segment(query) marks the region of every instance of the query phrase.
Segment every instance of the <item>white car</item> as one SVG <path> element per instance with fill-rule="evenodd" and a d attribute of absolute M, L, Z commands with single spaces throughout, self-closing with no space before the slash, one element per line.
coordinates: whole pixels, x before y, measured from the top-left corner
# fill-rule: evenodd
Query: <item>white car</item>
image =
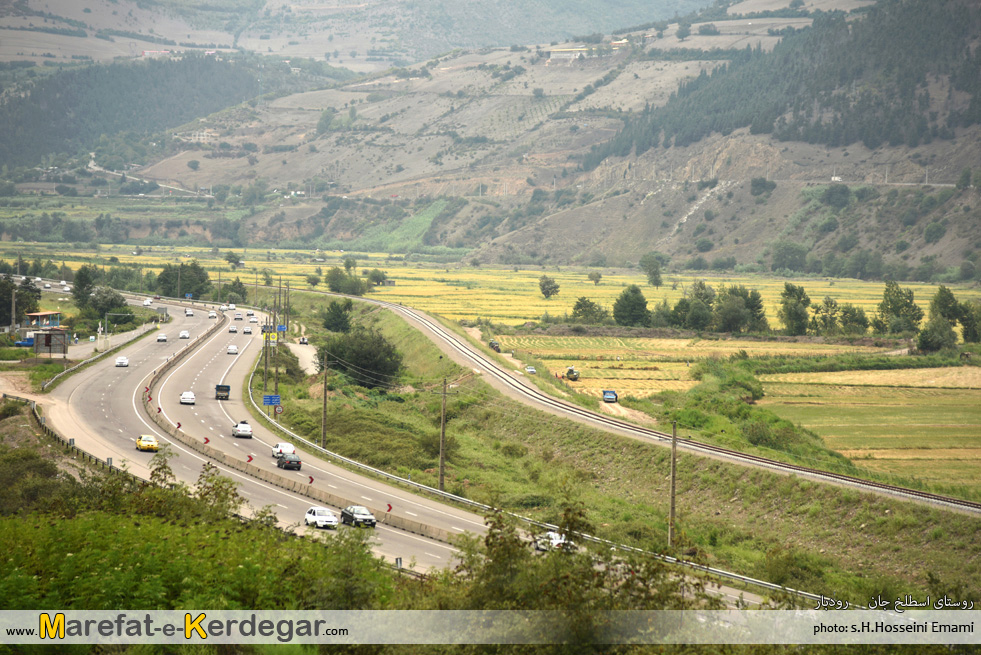
<path fill-rule="evenodd" d="M 254 316 L 254 311 L 252 310 L 247 310 L 245 315 L 249 317 Z"/>
<path fill-rule="evenodd" d="M 227 348 L 227 354 L 237 355 L 239 351 L 236 345 L 229 345 Z"/>
<path fill-rule="evenodd" d="M 238 333 L 237 326 L 234 325 L 230 325 L 229 328 L 228 332 L 231 333 Z"/>
<path fill-rule="evenodd" d="M 151 306 L 152 304 L 152 299 L 148 298 L 143 300 L 143 306 Z"/>
<path fill-rule="evenodd" d="M 234 320 L 239 321 L 243 320 L 243 316 L 240 312 L 236 312 L 234 316 Z"/>
<path fill-rule="evenodd" d="M 245 421 L 241 421 L 232 427 L 232 436 L 235 437 L 252 438 L 253 434 L 251 426 Z"/>
<path fill-rule="evenodd" d="M 117 357 L 115 364 L 116 367 L 129 367 L 129 362 L 128 358 L 124 356 L 119 356 L 121 357 Z"/>
<path fill-rule="evenodd" d="M 69 283 L 66 282 L 68 281 L 62 280 L 58 283 L 60 284 L 58 285 L 65 286 Z"/>
<path fill-rule="evenodd" d="M 337 528 L 338 524 L 337 516 L 329 509 L 324 507 L 312 507 L 306 512 L 304 521 L 307 526 L 313 525 L 318 528 Z"/>
<path fill-rule="evenodd" d="M 186 404 L 195 405 L 195 394 L 191 391 L 186 391 L 181 394 L 180 399 L 180 404 Z"/>
<path fill-rule="evenodd" d="M 188 339 L 190 338 L 189 331 L 185 330 L 184 330 L 179 333 L 179 339 Z"/>
<path fill-rule="evenodd" d="M 221 305 L 218 310 L 224 312 L 228 310 L 228 309 L 227 305 Z"/>
<path fill-rule="evenodd" d="M 157 342 L 166 342 L 167 340 L 167 335 L 162 333 L 157 335 Z"/>
<path fill-rule="evenodd" d="M 295 448 L 292 443 L 284 442 L 277 443 L 272 446 L 272 457 L 278 458 L 286 454 L 295 454 L 296 452 Z"/>
<path fill-rule="evenodd" d="M 65 292 L 69 292 L 71 291 L 70 287 L 66 285 L 67 286 L 63 286 L 62 291 Z"/>
<path fill-rule="evenodd" d="M 258 323 L 258 318 L 254 316 L 253 316 L 249 318 L 249 322 L 252 323 Z"/>
<path fill-rule="evenodd" d="M 50 283 L 45 283 L 43 286 L 44 289 L 50 289 L 52 288 Z"/>
<path fill-rule="evenodd" d="M 251 327 L 249 326 L 245 326 L 243 330 L 243 334 L 252 334 L 253 332 Z"/>
<path fill-rule="evenodd" d="M 210 319 L 214 319 L 217 318 L 217 313 L 214 311 L 210 311 L 208 315 L 209 320 Z"/>
<path fill-rule="evenodd" d="M 194 314 L 192 310 L 190 309 L 186 309 L 185 312 L 185 316 L 188 317 L 193 317 Z"/>
<path fill-rule="evenodd" d="M 553 531 L 549 531 L 538 536 L 533 543 L 536 550 L 544 551 L 559 550 L 572 551 L 576 550 L 575 545 L 559 533 Z"/>
<path fill-rule="evenodd" d="M 228 308 L 230 310 L 234 310 L 236 309 L 236 305 L 233 303 L 229 303 Z"/>
<path fill-rule="evenodd" d="M 43 281 L 42 278 L 38 277 L 36 277 L 35 279 L 34 277 L 34 282 L 38 283 Z"/>
<path fill-rule="evenodd" d="M 534 375 L 535 374 L 537 374 L 537 371 L 535 367 L 530 365 L 525 367 L 525 369 L 526 373 Z"/>

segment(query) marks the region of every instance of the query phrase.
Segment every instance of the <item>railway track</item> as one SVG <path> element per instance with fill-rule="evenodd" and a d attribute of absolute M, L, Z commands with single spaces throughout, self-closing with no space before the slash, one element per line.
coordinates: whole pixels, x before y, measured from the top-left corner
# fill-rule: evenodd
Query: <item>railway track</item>
<path fill-rule="evenodd" d="M 556 398 L 521 383 L 491 360 L 472 348 L 457 336 L 423 313 L 405 306 L 377 300 L 361 298 L 359 300 L 371 302 L 385 307 L 423 325 L 438 336 L 460 355 L 521 397 L 555 413 L 574 417 L 599 428 L 647 441 L 670 444 L 672 435 L 602 415 Z M 784 473 L 873 492 L 975 514 L 981 514 L 981 503 L 951 497 L 788 463 L 687 439 L 678 440 L 678 447 L 690 452 Z"/>

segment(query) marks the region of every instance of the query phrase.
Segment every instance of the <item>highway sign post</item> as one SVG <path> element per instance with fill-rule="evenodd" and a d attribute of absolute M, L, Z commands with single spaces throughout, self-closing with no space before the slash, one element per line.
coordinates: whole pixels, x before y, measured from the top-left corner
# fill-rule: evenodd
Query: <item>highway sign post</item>
<path fill-rule="evenodd" d="M 263 405 L 269 406 L 273 406 L 280 405 L 281 401 L 281 395 L 263 395 Z"/>
<path fill-rule="evenodd" d="M 274 408 L 274 412 L 278 415 L 283 413 L 284 409 L 282 405 L 277 404 Z"/>

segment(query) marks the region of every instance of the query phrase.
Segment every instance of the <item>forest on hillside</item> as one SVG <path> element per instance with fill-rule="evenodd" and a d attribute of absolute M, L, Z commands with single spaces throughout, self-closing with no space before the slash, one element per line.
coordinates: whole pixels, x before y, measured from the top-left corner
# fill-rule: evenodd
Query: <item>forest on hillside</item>
<path fill-rule="evenodd" d="M 640 154 L 653 147 L 687 146 L 715 132 L 725 135 L 745 126 L 754 134 L 772 134 L 776 138 L 837 147 L 860 142 L 873 149 L 886 144 L 916 146 L 936 138 L 953 139 L 954 129 L 981 123 L 981 54 L 969 46 L 979 35 L 979 9 L 969 1 L 881 0 L 862 18 L 850 20 L 844 12 L 815 12 L 812 27 L 785 31 L 783 40 L 769 53 L 750 48 L 726 64 L 681 85 L 665 107 L 651 108 L 628 120 L 613 140 L 595 148 L 585 157 L 584 168 L 592 169 L 607 157 Z M 930 96 L 938 88 L 944 90 L 941 98 Z"/>

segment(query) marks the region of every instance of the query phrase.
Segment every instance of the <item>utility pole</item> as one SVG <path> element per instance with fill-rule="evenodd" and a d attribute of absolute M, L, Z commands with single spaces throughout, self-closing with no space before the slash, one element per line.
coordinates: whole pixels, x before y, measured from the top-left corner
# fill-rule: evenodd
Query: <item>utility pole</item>
<path fill-rule="evenodd" d="M 13 334 L 16 330 L 16 286 L 12 287 L 11 304 L 11 331 Z M 14 336 L 17 337 L 16 333 Z"/>
<path fill-rule="evenodd" d="M 274 311 L 274 327 L 276 330 L 276 350 L 274 356 L 274 362 L 275 368 L 274 377 L 274 393 L 278 395 L 279 394 L 278 385 L 278 366 L 279 338 L 279 333 L 278 329 L 279 321 L 279 317 L 282 289 L 282 281 L 280 276 L 279 290 L 277 296 L 276 305 Z"/>
<path fill-rule="evenodd" d="M 220 292 L 221 286 L 221 271 L 219 268 L 218 273 L 217 294 L 217 298 L 220 302 L 221 298 L 221 294 Z"/>
<path fill-rule="evenodd" d="M 439 467 L 438 489 L 444 492 L 445 458 L 445 438 L 446 416 L 446 398 L 448 394 L 447 389 L 447 381 L 445 377 L 443 380 L 442 401 L 440 436 Z"/>
<path fill-rule="evenodd" d="M 670 503 L 668 533 L 668 547 L 672 548 L 674 538 L 675 516 L 676 480 L 676 463 L 677 441 L 677 421 L 672 421 L 672 427 L 671 475 L 670 492 Z"/>
<path fill-rule="evenodd" d="M 327 353 L 325 348 L 323 363 L 323 372 L 324 376 L 323 387 L 322 420 L 320 444 L 322 448 L 326 448 L 326 431 L 327 409 L 327 386 L 328 382 L 327 368 L 328 364 L 327 359 Z"/>
<path fill-rule="evenodd" d="M 254 290 L 255 296 L 253 304 L 258 308 L 258 272 L 256 269 L 255 275 Z"/>
<path fill-rule="evenodd" d="M 181 299 L 181 274 L 183 263 L 182 265 L 182 261 L 179 265 L 178 274 L 177 297 Z"/>
<path fill-rule="evenodd" d="M 287 279 L 287 284 L 285 298 L 285 323 L 288 333 L 290 322 L 290 283 Z"/>

